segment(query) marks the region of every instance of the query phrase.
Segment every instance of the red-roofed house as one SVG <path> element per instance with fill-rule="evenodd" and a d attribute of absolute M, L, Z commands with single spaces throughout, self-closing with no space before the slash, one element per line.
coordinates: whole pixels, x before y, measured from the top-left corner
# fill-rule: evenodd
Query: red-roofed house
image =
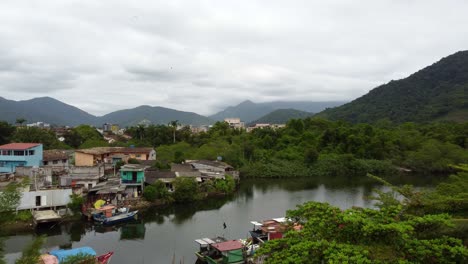
<path fill-rule="evenodd" d="M 42 165 L 43 155 L 43 145 L 39 143 L 9 143 L 11 144 L 0 145 L 0 173 L 14 173 L 17 166 L 36 166 L 38 167 Z"/>

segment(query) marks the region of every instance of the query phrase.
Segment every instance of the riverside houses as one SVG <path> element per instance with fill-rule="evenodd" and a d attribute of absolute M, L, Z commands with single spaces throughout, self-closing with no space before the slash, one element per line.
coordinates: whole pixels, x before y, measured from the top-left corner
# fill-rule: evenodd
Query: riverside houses
<path fill-rule="evenodd" d="M 138 164 L 126 164 L 120 168 L 121 184 L 126 187 L 126 193 L 132 195 L 136 197 L 139 193 L 143 192 L 145 180 L 145 171 L 149 166 Z"/>
<path fill-rule="evenodd" d="M 75 166 L 93 166 L 99 164 L 105 163 L 110 164 L 114 164 L 120 161 L 126 162 L 130 159 L 136 159 L 141 161 L 150 160 L 156 160 L 156 152 L 153 148 L 135 147 L 95 147 L 95 148 L 75 150 Z"/>
<path fill-rule="evenodd" d="M 39 143 L 9 143 L 11 144 L 0 145 L 0 173 L 13 173 L 16 171 L 16 167 L 21 166 L 25 166 L 38 167 L 42 165 L 43 159 L 43 145 Z"/>

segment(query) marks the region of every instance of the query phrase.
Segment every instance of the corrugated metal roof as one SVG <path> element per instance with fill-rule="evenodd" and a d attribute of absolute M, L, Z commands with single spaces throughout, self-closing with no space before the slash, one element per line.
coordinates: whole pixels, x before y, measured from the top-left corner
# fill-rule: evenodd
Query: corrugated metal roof
<path fill-rule="evenodd" d="M 40 143 L 11 143 L 3 145 L 0 146 L 0 150 L 24 150 L 28 149 L 41 145 Z"/>

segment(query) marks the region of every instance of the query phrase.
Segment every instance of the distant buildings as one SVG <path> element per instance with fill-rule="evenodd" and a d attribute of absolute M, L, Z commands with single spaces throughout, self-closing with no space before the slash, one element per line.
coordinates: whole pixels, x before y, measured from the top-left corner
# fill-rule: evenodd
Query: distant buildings
<path fill-rule="evenodd" d="M 110 132 L 117 133 L 120 129 L 119 125 L 115 124 L 114 124 L 107 123 L 103 124 L 103 132 Z"/>
<path fill-rule="evenodd" d="M 120 161 L 127 161 L 131 158 L 139 160 L 156 160 L 156 151 L 152 148 L 144 148 L 122 147 L 98 147 L 94 148 L 75 150 L 75 166 L 92 166 L 103 163 L 114 164 Z"/>
<path fill-rule="evenodd" d="M 231 128 L 241 129 L 245 127 L 244 122 L 241 121 L 240 118 L 226 118 L 225 117 L 224 122 L 228 123 Z"/>
<path fill-rule="evenodd" d="M 14 173 L 17 166 L 27 166 L 38 167 L 42 165 L 43 159 L 43 145 L 38 143 L 9 143 L 11 144 L 1 145 L 0 148 L 0 173 Z"/>
<path fill-rule="evenodd" d="M 43 122 L 34 122 L 36 123 L 32 123 L 25 125 L 28 127 L 33 127 L 46 128 L 50 128 L 51 126 L 50 124 Z"/>

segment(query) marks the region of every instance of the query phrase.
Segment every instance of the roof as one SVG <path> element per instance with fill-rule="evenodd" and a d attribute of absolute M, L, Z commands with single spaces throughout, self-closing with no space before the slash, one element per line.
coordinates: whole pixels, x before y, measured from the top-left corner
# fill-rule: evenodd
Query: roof
<path fill-rule="evenodd" d="M 140 164 L 126 164 L 119 169 L 122 171 L 144 171 L 148 166 Z"/>
<path fill-rule="evenodd" d="M 193 168 L 191 164 L 171 164 L 171 171 L 178 172 L 188 172 L 197 171 L 197 170 Z"/>
<path fill-rule="evenodd" d="M 28 149 L 41 145 L 40 143 L 12 143 L 8 144 L 2 145 L 0 147 L 1 150 L 24 150 Z"/>
<path fill-rule="evenodd" d="M 68 159 L 68 155 L 65 151 L 59 150 L 47 150 L 43 151 L 43 160 L 46 161 L 60 160 L 64 159 Z"/>
<path fill-rule="evenodd" d="M 240 241 L 236 240 L 229 240 L 231 241 L 222 242 L 210 245 L 214 248 L 215 248 L 221 252 L 234 250 L 243 248 L 243 244 Z"/>
<path fill-rule="evenodd" d="M 202 160 L 190 160 L 186 162 L 190 164 L 198 164 L 215 167 L 222 168 L 233 168 L 233 167 L 226 163 L 221 161 Z"/>
<path fill-rule="evenodd" d="M 145 171 L 145 181 L 146 183 L 151 184 L 155 182 L 159 179 L 165 179 L 172 178 L 176 178 L 176 176 L 175 172 L 169 171 L 160 171 L 156 169 L 148 169 L 146 170 Z"/>
<path fill-rule="evenodd" d="M 143 147 L 137 147 L 133 148 L 129 147 L 97 147 L 93 148 L 76 150 L 76 152 L 95 155 L 98 155 L 110 153 L 148 153 L 154 150 L 153 148 Z"/>

